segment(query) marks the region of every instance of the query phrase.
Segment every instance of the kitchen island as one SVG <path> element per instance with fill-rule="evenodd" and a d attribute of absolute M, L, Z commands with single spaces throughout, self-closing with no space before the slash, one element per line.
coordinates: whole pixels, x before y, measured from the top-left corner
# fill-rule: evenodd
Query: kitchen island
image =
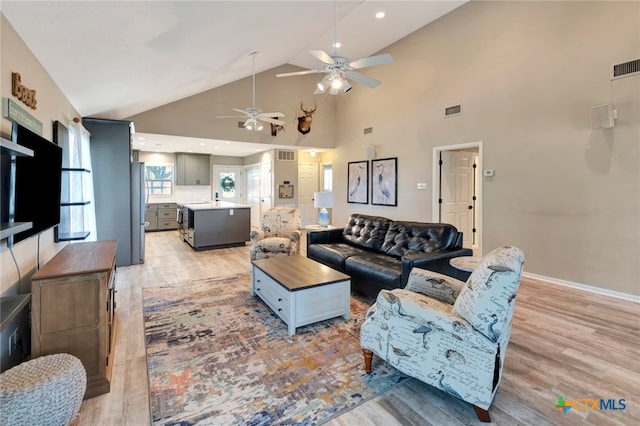
<path fill-rule="evenodd" d="M 182 208 L 185 213 L 186 224 L 184 235 L 184 240 L 197 250 L 238 246 L 244 245 L 249 239 L 251 214 L 250 206 L 222 201 L 214 201 L 210 202 L 182 204 Z"/>

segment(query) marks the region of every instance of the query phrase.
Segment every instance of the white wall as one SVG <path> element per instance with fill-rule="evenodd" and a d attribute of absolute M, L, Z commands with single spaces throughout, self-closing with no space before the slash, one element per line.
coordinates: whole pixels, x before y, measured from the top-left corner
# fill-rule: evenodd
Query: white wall
<path fill-rule="evenodd" d="M 4 16 L 0 12 L 0 91 L 2 97 L 10 98 L 43 124 L 42 136 L 51 141 L 53 137 L 52 123 L 56 120 L 66 123 L 79 115 L 45 70 L 31 52 Z M 53 239 L 53 230 L 47 230 L 39 236 L 32 237 L 17 244 L 12 249 L 20 271 L 22 292 L 30 292 L 30 275 L 36 270 L 38 260 L 41 266 L 58 252 L 66 243 L 54 244 Z M 18 291 L 18 281 L 19 275 L 11 253 L 6 246 L 6 239 L 0 243 L 0 259 L 1 263 L 0 294 L 14 293 Z M 11 72 L 17 72 L 21 74 L 22 83 L 30 89 L 36 90 L 37 106 L 35 110 L 29 108 L 11 94 Z M 0 127 L 3 137 L 10 139 L 12 122 L 3 117 L 0 121 Z"/>

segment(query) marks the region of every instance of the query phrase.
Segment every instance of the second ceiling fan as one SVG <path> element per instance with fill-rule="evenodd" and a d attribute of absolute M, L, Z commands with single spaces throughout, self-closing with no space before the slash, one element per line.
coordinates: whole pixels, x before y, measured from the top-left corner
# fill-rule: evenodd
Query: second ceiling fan
<path fill-rule="evenodd" d="M 243 127 L 248 130 L 261 131 L 263 128 L 261 121 L 282 126 L 286 123 L 278 118 L 284 117 L 284 114 L 279 112 L 263 112 L 255 106 L 255 57 L 258 52 L 253 52 L 248 56 L 252 56 L 252 73 L 253 89 L 252 106 L 244 109 L 234 108 L 231 109 L 244 115 L 228 116 L 219 116 L 215 118 L 244 118 L 245 120 Z"/>
<path fill-rule="evenodd" d="M 337 39 L 337 0 L 334 3 L 334 54 L 330 55 L 321 50 L 310 50 L 309 52 L 323 63 L 322 68 L 294 72 L 277 74 L 276 77 L 284 77 L 302 75 L 317 73 L 326 73 L 327 75 L 318 83 L 314 94 L 322 94 L 329 90 L 330 95 L 337 95 L 341 89 L 346 94 L 352 87 L 349 82 L 349 80 L 359 83 L 371 88 L 375 88 L 382 83 L 379 81 L 354 70 L 362 68 L 392 63 L 394 58 L 389 54 L 382 54 L 351 61 L 345 57 L 337 55 L 337 48 L 339 45 Z"/>

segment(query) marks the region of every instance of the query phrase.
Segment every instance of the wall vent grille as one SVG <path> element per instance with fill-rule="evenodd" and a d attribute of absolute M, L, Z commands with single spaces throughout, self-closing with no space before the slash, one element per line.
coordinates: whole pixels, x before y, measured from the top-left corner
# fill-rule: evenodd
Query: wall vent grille
<path fill-rule="evenodd" d="M 461 105 L 457 105 L 453 106 L 447 107 L 445 109 L 445 117 L 462 114 L 461 113 Z"/>
<path fill-rule="evenodd" d="M 364 129 L 364 133 L 365 135 L 367 134 L 371 134 L 373 130 L 372 127 L 369 127 Z"/>
<path fill-rule="evenodd" d="M 625 77 L 634 74 L 640 74 L 640 59 L 634 60 L 619 64 L 613 66 L 613 78 Z"/>
<path fill-rule="evenodd" d="M 295 151 L 279 150 L 277 152 L 277 160 L 280 161 L 296 161 L 295 155 Z"/>

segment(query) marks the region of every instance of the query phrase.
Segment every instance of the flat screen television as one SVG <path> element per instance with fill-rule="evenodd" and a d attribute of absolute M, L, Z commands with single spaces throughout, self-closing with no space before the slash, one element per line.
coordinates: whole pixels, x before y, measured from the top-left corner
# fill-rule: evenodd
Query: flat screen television
<path fill-rule="evenodd" d="M 31 229 L 13 235 L 13 241 L 9 240 L 10 244 L 14 244 L 39 233 L 60 223 L 62 155 L 62 148 L 19 124 L 14 121 L 12 129 L 12 141 L 34 151 L 33 157 L 16 157 L 14 221 L 19 222 L 33 222 Z"/>

